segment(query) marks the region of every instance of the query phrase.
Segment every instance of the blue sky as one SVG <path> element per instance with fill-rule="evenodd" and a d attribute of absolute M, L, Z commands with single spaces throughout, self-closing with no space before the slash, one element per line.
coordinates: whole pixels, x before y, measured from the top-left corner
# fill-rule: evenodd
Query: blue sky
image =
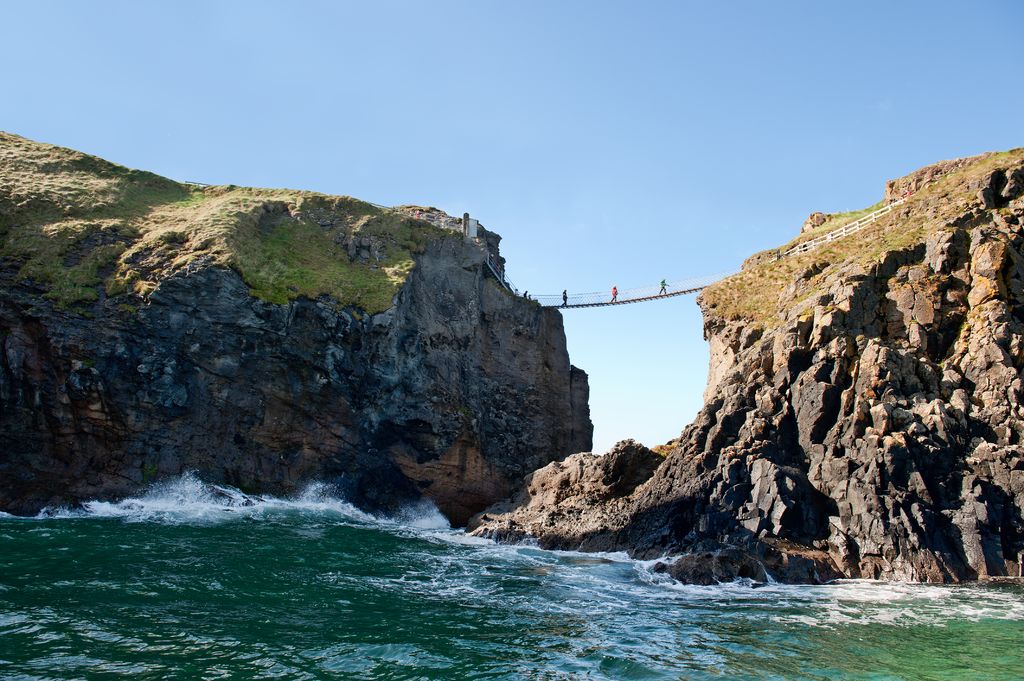
<path fill-rule="evenodd" d="M 1019 43 L 1024 7 L 1020 2 L 480 2 L 4 2 L 0 38 L 0 129 L 75 148 L 180 180 L 321 190 L 384 203 L 430 203 L 457 215 L 468 211 L 501 235 L 512 281 L 536 294 L 625 288 L 735 269 L 748 254 L 789 241 L 809 212 L 857 209 L 880 199 L 884 181 L 936 160 L 1024 145 L 1024 91 L 1017 82 L 1024 60 Z M 590 373 L 596 449 L 628 436 L 652 445 L 676 436 L 699 409 L 708 365 L 700 313 L 691 296 L 641 305 L 569 311 L 564 316 L 572 361 Z"/>

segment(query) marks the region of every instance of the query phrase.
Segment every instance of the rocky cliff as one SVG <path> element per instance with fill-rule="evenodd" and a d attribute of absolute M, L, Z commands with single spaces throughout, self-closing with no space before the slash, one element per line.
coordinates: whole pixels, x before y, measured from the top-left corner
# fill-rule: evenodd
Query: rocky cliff
<path fill-rule="evenodd" d="M 405 212 L 378 208 L 354 199 L 291 191 L 184 185 L 67 150 L 0 133 L 0 510 L 16 513 L 131 493 L 152 480 L 194 469 L 206 480 L 227 482 L 245 490 L 287 493 L 310 479 L 331 481 L 360 506 L 387 511 L 426 495 L 457 524 L 509 493 L 524 475 L 552 460 L 591 447 L 587 376 L 569 363 L 560 314 L 510 294 L 486 273 L 485 258 L 498 255 L 499 236 L 488 232 L 473 242 Z"/>
<path fill-rule="evenodd" d="M 869 228 L 801 255 L 779 260 L 776 250 L 750 258 L 741 273 L 705 290 L 700 299 L 712 358 L 704 408 L 678 439 L 655 453 L 634 442 L 623 442 L 606 455 L 578 454 L 534 472 L 513 499 L 496 506 L 472 521 L 476 533 L 510 541 L 535 536 L 543 546 L 589 550 L 628 550 L 641 557 L 683 556 L 661 567 L 683 581 L 706 583 L 741 576 L 815 582 L 839 576 L 944 582 L 1020 574 L 1024 535 L 1024 407 L 1020 404 L 1024 361 L 1024 149 L 938 164 L 887 184 L 885 201 L 909 197 Z M 792 243 L 840 226 L 859 214 L 828 216 Z"/>

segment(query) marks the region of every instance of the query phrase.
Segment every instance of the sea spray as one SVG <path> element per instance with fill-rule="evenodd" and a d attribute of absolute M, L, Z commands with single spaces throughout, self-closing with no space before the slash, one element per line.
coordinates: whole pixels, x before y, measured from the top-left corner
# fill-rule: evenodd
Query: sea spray
<path fill-rule="evenodd" d="M 89 501 L 74 509 L 61 508 L 44 510 L 36 517 L 51 518 L 109 517 L 136 522 L 201 523 L 216 523 L 245 517 L 250 518 L 257 517 L 269 512 L 302 512 L 333 513 L 350 520 L 372 522 L 375 518 L 334 495 L 334 489 L 325 483 L 311 482 L 295 497 L 285 498 L 268 495 L 251 495 L 231 486 L 206 483 L 193 472 L 187 472 L 179 476 L 152 483 L 141 496 L 115 501 Z"/>
<path fill-rule="evenodd" d="M 495 544 L 446 527 L 429 506 L 417 506 L 383 519 L 355 510 L 325 485 L 312 485 L 290 498 L 251 495 L 189 475 L 153 486 L 140 496 L 116 502 L 99 502 L 33 519 L 0 518 L 0 678 L 96 678 L 132 673 L 143 677 L 174 678 L 187 668 L 193 677 L 382 678 L 628 678 L 749 679 L 970 678 L 1017 679 L 1024 660 L 1024 594 L 1020 588 L 847 582 L 815 587 L 736 582 L 707 587 L 679 585 L 651 570 L 653 562 L 631 560 L 624 554 L 591 554 Z"/>

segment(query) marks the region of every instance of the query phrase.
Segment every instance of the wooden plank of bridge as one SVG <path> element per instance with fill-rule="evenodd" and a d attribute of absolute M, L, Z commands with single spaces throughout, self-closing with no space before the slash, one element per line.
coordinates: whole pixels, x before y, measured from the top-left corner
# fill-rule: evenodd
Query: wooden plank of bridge
<path fill-rule="evenodd" d="M 563 309 L 597 307 L 620 305 L 635 303 L 696 293 L 706 288 L 706 286 L 694 287 L 696 288 L 685 289 L 668 293 L 628 299 L 593 303 L 571 304 L 564 305 L 556 304 L 544 305 L 541 307 L 558 308 Z"/>

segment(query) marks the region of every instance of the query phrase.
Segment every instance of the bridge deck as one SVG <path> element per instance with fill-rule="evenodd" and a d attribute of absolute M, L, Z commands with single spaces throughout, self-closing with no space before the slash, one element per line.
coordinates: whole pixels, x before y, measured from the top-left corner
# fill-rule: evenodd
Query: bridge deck
<path fill-rule="evenodd" d="M 669 292 L 662 294 L 657 294 L 640 297 L 617 299 L 613 302 L 610 299 L 604 302 L 566 304 L 542 304 L 543 307 L 555 307 L 564 309 L 575 308 L 600 307 L 636 303 L 696 293 L 707 287 L 707 285 L 704 285 L 691 288 Z"/>
<path fill-rule="evenodd" d="M 698 279 L 690 279 L 667 286 L 668 291 L 663 293 L 660 285 L 620 291 L 614 302 L 610 291 L 575 294 L 567 294 L 568 301 L 564 301 L 561 295 L 548 295 L 530 296 L 545 307 L 561 308 L 565 309 L 574 308 L 602 307 L 651 301 L 699 292 L 714 283 L 731 275 L 731 273 Z M 900 198 L 877 210 L 814 238 L 802 242 L 785 251 L 776 251 L 776 257 L 780 259 L 806 253 L 823 245 L 857 232 L 890 213 L 897 207 L 909 199 L 909 195 Z M 492 272 L 507 286 L 511 285 L 492 268 Z"/>

